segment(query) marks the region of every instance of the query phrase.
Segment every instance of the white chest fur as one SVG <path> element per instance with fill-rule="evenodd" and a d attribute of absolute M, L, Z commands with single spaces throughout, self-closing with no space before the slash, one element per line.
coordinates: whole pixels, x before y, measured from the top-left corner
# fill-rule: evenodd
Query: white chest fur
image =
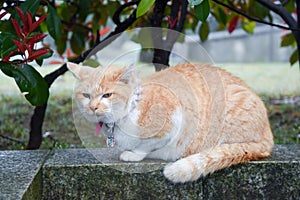
<path fill-rule="evenodd" d="M 176 145 L 182 133 L 182 129 L 184 121 L 183 113 L 179 109 L 173 114 L 172 119 L 174 125 L 170 133 L 162 138 L 143 139 L 138 137 L 140 131 L 142 131 L 141 127 L 137 126 L 137 123 L 139 111 L 135 109 L 127 119 L 117 125 L 114 130 L 114 135 L 116 142 L 116 147 L 123 151 L 143 152 L 148 155 L 146 157 L 158 159 L 171 160 L 176 160 L 181 155 L 184 150 L 183 148 Z"/>

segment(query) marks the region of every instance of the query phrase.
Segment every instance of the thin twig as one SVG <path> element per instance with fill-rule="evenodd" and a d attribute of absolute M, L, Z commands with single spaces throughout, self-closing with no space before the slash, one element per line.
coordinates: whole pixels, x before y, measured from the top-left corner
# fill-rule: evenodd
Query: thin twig
<path fill-rule="evenodd" d="M 10 141 L 24 145 L 25 145 L 25 142 L 18 139 L 14 138 L 4 135 L 0 134 L 0 137 L 6 139 L 6 140 L 10 140 Z"/>
<path fill-rule="evenodd" d="M 258 2 L 262 5 L 279 15 L 284 21 L 288 24 L 289 28 L 288 30 L 298 31 L 300 30 L 298 26 L 297 28 L 297 24 L 296 22 L 292 16 L 283 6 L 274 4 L 272 1 L 266 0 L 255 0 Z"/>
<path fill-rule="evenodd" d="M 272 26 L 277 27 L 282 29 L 291 30 L 300 30 L 300 29 L 296 27 L 293 24 L 292 26 L 288 23 L 290 27 L 284 26 L 277 24 L 276 24 L 259 19 L 260 18 L 253 17 L 249 15 L 234 7 L 229 6 L 229 5 L 218 0 L 213 0 L 213 2 L 214 2 L 233 11 L 249 19 L 249 20 L 256 21 L 256 22 Z M 286 22 L 285 18 L 283 18 Z M 286 17 L 286 18 L 290 19 L 287 17 Z M 277 5 L 272 5 L 275 6 Z M 273 9 L 272 11 L 274 11 Z M 290 21 L 289 19 L 288 21 Z"/>

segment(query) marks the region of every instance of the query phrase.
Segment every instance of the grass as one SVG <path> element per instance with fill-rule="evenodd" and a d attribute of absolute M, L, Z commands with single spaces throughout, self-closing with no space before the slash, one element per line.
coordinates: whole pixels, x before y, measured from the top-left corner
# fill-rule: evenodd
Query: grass
<path fill-rule="evenodd" d="M 294 104 L 288 103 L 284 103 L 283 99 L 287 99 L 300 96 L 300 74 L 298 66 L 291 68 L 287 64 L 273 63 L 267 64 L 226 64 L 220 66 L 240 77 L 261 96 L 266 105 L 276 144 L 299 144 L 300 124 L 300 102 Z M 41 149 L 58 148 L 74 148 L 83 147 L 80 138 L 76 133 L 76 129 L 73 122 L 72 105 L 72 91 L 74 84 L 74 79 L 69 73 L 56 80 L 51 90 L 51 94 L 43 128 L 43 132 L 45 137 Z M 29 128 L 30 118 L 34 109 L 24 98 L 19 92 L 13 80 L 0 74 L 0 149 L 22 149 L 26 146 L 29 135 Z M 53 70 L 53 67 L 49 68 L 41 68 L 43 74 Z M 146 68 L 142 73 L 149 73 L 152 69 Z M 282 103 L 277 102 L 282 99 Z"/>

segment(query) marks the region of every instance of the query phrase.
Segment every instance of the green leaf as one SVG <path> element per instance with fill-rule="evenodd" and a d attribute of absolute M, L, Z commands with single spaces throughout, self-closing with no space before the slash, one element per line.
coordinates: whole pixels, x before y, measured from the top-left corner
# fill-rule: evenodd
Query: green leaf
<path fill-rule="evenodd" d="M 292 54 L 293 55 L 291 55 L 289 60 L 291 65 L 294 65 L 298 60 L 299 62 L 299 57 L 297 56 L 299 56 L 297 48 Z"/>
<path fill-rule="evenodd" d="M 68 31 L 67 33 L 64 29 L 61 35 L 58 39 L 55 40 L 56 49 L 59 54 L 61 55 L 65 52 L 67 45 L 68 35 Z"/>
<path fill-rule="evenodd" d="M 52 56 L 53 55 L 53 51 L 52 51 L 48 53 L 39 57 L 36 59 L 35 58 L 36 63 L 40 66 L 42 66 L 43 62 L 43 60 Z"/>
<path fill-rule="evenodd" d="M 95 67 L 95 68 L 99 66 L 100 64 L 97 60 L 91 59 L 90 58 L 85 60 L 84 59 L 83 65 L 86 66 Z"/>
<path fill-rule="evenodd" d="M 288 12 L 292 13 L 294 11 L 295 7 L 295 2 L 293 1 L 287 1 L 287 4 L 284 6 Z"/>
<path fill-rule="evenodd" d="M 254 33 L 254 30 L 256 26 L 256 22 L 248 20 L 249 19 L 246 19 L 242 21 L 242 27 L 247 33 L 252 34 Z"/>
<path fill-rule="evenodd" d="M 79 14 L 78 12 L 79 19 L 82 21 L 85 21 L 86 18 L 90 12 L 91 5 L 91 1 L 84 0 L 80 0 L 79 5 L 80 9 L 78 10 Z"/>
<path fill-rule="evenodd" d="M 107 21 L 108 17 L 108 14 L 104 12 L 102 12 L 104 13 L 100 15 L 99 13 L 95 13 L 93 16 L 92 23 L 92 29 L 93 33 L 97 33 L 97 31 L 98 31 L 100 27 L 99 22 L 101 18 L 101 23 L 102 21 L 104 26 L 105 25 Z"/>
<path fill-rule="evenodd" d="M 142 45 L 141 46 L 144 50 L 144 48 L 148 49 L 149 48 L 153 48 L 153 45 L 152 34 L 150 30 L 151 29 L 145 28 L 144 29 L 140 29 L 137 35 L 134 36 L 130 39 L 133 41 Z"/>
<path fill-rule="evenodd" d="M 34 16 L 38 9 L 40 4 L 40 0 L 28 0 L 26 1 L 20 5 L 20 9 L 24 12 L 28 12 L 32 14 Z"/>
<path fill-rule="evenodd" d="M 0 32 L 9 32 L 13 34 L 14 34 L 16 33 L 13 25 L 11 21 L 12 20 L 4 20 L 0 21 Z"/>
<path fill-rule="evenodd" d="M 268 8 L 262 5 L 255 0 L 250 0 L 249 3 L 249 14 L 256 17 L 260 19 L 264 19 L 265 18 L 269 15 L 270 11 Z"/>
<path fill-rule="evenodd" d="M 136 17 L 137 18 L 143 15 L 151 8 L 155 1 L 156 0 L 141 0 L 137 8 Z"/>
<path fill-rule="evenodd" d="M 209 24 L 208 25 L 207 21 L 206 21 L 202 23 L 199 29 L 199 35 L 202 42 L 206 41 L 208 37 L 210 31 Z"/>
<path fill-rule="evenodd" d="M 76 28 L 75 30 L 74 28 L 70 41 L 71 48 L 75 54 L 81 54 L 83 50 L 84 52 L 85 46 L 85 40 L 88 34 L 87 30 L 85 29 L 80 28 Z"/>
<path fill-rule="evenodd" d="M 194 6 L 195 13 L 198 19 L 203 22 L 206 21 L 207 18 L 210 12 L 210 7 L 209 0 L 204 0 L 201 4 Z"/>
<path fill-rule="evenodd" d="M 0 68 L 4 74 L 13 78 L 14 78 L 20 90 L 24 95 L 25 93 L 25 97 L 33 106 L 38 106 L 42 105 L 47 102 L 49 95 L 49 91 L 47 83 L 45 81 L 41 75 L 31 66 L 27 64 L 21 65 L 17 67 L 12 66 L 8 64 L 1 62 L 0 63 Z"/>
<path fill-rule="evenodd" d="M 55 40 L 60 37 L 62 30 L 62 26 L 61 21 L 57 14 L 56 10 L 50 5 L 48 5 L 48 14 L 49 14 L 46 20 L 48 31 L 51 36 Z"/>
<path fill-rule="evenodd" d="M 107 13 L 110 17 L 114 17 L 113 16 L 118 8 L 120 7 L 120 2 L 118 1 L 110 1 L 109 4 L 108 4 L 104 7 L 103 7 L 107 12 Z M 102 16 L 103 11 L 101 14 Z"/>
<path fill-rule="evenodd" d="M 281 47 L 287 47 L 285 46 L 295 45 L 296 43 L 295 39 L 292 33 L 290 33 L 286 35 L 282 38 L 281 45 Z"/>
<path fill-rule="evenodd" d="M 59 5 L 61 6 L 57 7 L 57 12 L 59 15 L 60 17 L 61 15 L 62 20 L 69 21 L 70 21 L 70 20 L 72 16 L 72 8 L 65 2 L 61 4 Z"/>
<path fill-rule="evenodd" d="M 227 23 L 227 16 L 224 11 L 223 9 L 219 8 L 218 9 L 220 16 L 221 23 L 222 22 L 225 26 Z"/>
<path fill-rule="evenodd" d="M 0 39 L 0 56 L 2 57 L 6 56 L 11 52 L 16 49 L 16 45 L 13 43 L 13 39 L 17 39 L 17 36 L 14 35 L 10 33 L 6 32 L 2 32 L 0 35 L 1 36 Z"/>

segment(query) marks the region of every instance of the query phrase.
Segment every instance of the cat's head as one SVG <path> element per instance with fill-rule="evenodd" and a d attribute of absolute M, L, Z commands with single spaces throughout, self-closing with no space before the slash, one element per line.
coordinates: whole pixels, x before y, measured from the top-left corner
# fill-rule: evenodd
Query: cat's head
<path fill-rule="evenodd" d="M 78 80 L 78 82 L 75 88 L 75 99 L 80 110 L 86 119 L 92 122 L 98 122 L 111 123 L 117 121 L 128 114 L 129 106 L 131 97 L 138 83 L 138 79 L 135 71 L 133 67 L 110 66 L 105 68 L 100 66 L 96 68 L 82 66 L 72 63 L 67 63 L 68 68 Z"/>

